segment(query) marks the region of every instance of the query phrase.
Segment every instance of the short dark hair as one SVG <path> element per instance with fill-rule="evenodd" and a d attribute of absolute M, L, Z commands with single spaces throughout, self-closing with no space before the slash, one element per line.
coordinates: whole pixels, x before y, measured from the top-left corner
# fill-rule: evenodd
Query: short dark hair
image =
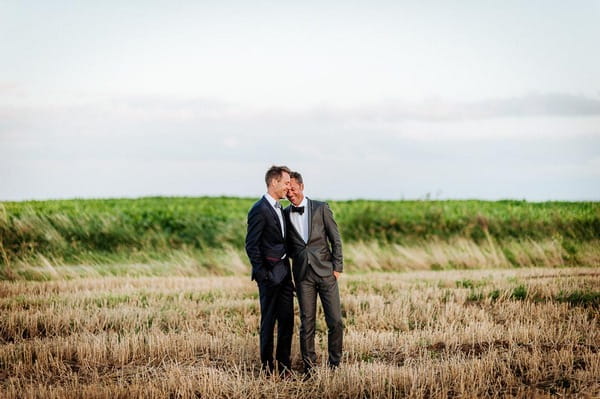
<path fill-rule="evenodd" d="M 295 171 L 294 171 L 290 173 L 290 177 L 291 179 L 295 179 L 299 184 L 303 184 L 303 180 L 302 176 L 299 172 Z"/>
<path fill-rule="evenodd" d="M 265 175 L 265 181 L 268 188 L 270 181 L 274 179 L 279 180 L 284 172 L 290 174 L 291 176 L 291 170 L 286 166 L 278 166 L 272 165 L 268 170 Z"/>

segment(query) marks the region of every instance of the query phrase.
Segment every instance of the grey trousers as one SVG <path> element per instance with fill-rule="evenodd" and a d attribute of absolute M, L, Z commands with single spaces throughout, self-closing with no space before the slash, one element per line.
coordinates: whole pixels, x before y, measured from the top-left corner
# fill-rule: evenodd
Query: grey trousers
<path fill-rule="evenodd" d="M 323 277 L 316 274 L 309 265 L 303 281 L 296 282 L 296 288 L 300 311 L 300 345 L 305 371 L 310 370 L 317 362 L 314 343 L 317 296 L 319 296 L 323 307 L 326 322 L 328 329 L 328 362 L 331 367 L 338 367 L 342 354 L 343 332 L 344 326 L 342 320 L 338 283 L 334 275 Z"/>

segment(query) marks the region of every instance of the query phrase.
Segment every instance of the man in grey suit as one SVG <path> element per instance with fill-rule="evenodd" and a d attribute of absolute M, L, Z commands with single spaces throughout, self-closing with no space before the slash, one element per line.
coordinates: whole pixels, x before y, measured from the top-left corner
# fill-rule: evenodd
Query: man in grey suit
<path fill-rule="evenodd" d="M 311 370 L 316 364 L 316 357 L 314 341 L 317 296 L 320 297 L 328 329 L 328 363 L 331 368 L 338 367 L 342 356 L 343 326 L 338 284 L 338 280 L 343 270 L 342 244 L 339 232 L 331 210 L 327 203 L 308 199 L 303 194 L 304 186 L 301 174 L 297 172 L 292 172 L 287 198 L 293 203 L 284 210 L 288 231 L 286 239 L 288 253 L 292 259 L 292 270 L 299 304 L 301 324 L 300 331 L 300 343 L 305 375 L 310 376 Z"/>

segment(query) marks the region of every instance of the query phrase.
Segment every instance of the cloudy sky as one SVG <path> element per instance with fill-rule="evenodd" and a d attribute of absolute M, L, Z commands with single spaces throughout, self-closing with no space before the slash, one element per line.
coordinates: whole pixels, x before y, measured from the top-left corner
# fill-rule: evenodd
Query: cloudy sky
<path fill-rule="evenodd" d="M 550 200 L 600 200 L 600 0 L 591 1 L 363 1 L 36 1 L 2 0 L 0 4 L 0 200 L 66 198 L 207 195 L 257 196 L 265 191 L 263 176 L 270 164 L 285 164 L 303 173 L 309 195 L 316 198 L 343 199 L 460 198 Z"/>

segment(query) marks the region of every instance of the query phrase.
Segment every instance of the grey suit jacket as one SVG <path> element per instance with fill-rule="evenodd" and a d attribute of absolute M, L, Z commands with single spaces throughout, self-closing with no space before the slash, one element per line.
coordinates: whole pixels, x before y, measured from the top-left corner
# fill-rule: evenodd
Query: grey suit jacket
<path fill-rule="evenodd" d="M 286 239 L 288 254 L 292 259 L 292 269 L 295 281 L 303 280 L 308 267 L 312 267 L 316 274 L 323 277 L 332 275 L 334 271 L 343 272 L 342 242 L 332 211 L 326 202 L 314 201 L 307 198 L 307 205 L 305 210 L 308 214 L 308 228 L 309 234 L 307 244 L 292 224 L 290 217 L 291 206 L 285 207 L 284 214 L 288 233 Z"/>

